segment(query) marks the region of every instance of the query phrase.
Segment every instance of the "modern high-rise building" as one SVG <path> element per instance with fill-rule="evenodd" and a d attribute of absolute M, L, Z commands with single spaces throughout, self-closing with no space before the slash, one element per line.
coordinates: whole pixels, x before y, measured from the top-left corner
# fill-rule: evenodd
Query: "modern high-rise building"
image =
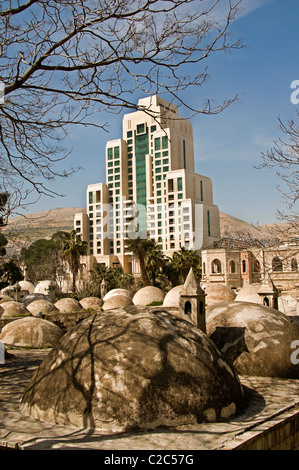
<path fill-rule="evenodd" d="M 138 101 L 138 108 L 145 109 L 123 115 L 123 135 L 120 139 L 108 141 L 106 145 L 106 183 L 90 184 L 87 188 L 86 213 L 76 213 L 74 223 L 74 228 L 88 244 L 88 255 L 85 262 L 90 269 L 94 263 L 102 263 L 111 267 L 121 265 L 125 272 L 138 273 L 138 265 L 125 248 L 125 239 L 134 237 L 154 238 L 165 254 L 170 256 L 182 246 L 199 251 L 220 238 L 219 208 L 213 203 L 213 190 L 210 178 L 194 173 L 194 152 L 192 123 L 178 115 L 176 106 L 155 95 Z"/>

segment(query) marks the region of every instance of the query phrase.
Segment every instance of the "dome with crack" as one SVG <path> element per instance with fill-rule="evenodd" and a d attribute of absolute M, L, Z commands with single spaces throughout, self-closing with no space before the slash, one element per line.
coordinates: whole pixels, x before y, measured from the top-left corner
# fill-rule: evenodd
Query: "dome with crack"
<path fill-rule="evenodd" d="M 63 298 L 59 300 L 54 304 L 57 309 L 62 313 L 70 313 L 79 311 L 82 308 L 80 304 L 76 299 L 70 298 Z"/>
<path fill-rule="evenodd" d="M 35 316 L 39 316 L 39 314 L 47 314 L 52 313 L 56 311 L 57 312 L 58 311 L 54 304 L 50 302 L 47 300 L 36 300 L 27 305 L 27 309 L 31 314 Z"/>
<path fill-rule="evenodd" d="M 299 367 L 292 359 L 292 347 L 299 338 L 299 325 L 277 310 L 254 303 L 234 301 L 207 307 L 206 323 L 207 333 L 220 350 L 227 361 L 234 366 L 237 372 L 243 375 L 285 378 L 299 378 Z"/>
<path fill-rule="evenodd" d="M 244 405 L 244 393 L 236 372 L 225 361 L 213 342 L 202 332 L 190 323 L 176 317 L 163 308 L 133 306 L 120 309 L 112 310 L 86 318 L 67 332 L 49 353 L 34 374 L 22 398 L 21 409 L 27 414 L 47 422 L 96 429 L 106 432 L 119 432 L 137 429 L 154 429 L 160 426 L 173 426 L 225 420 L 235 415 Z"/>
<path fill-rule="evenodd" d="M 0 334 L 0 340 L 6 345 L 11 345 L 20 347 L 41 348 L 53 347 L 64 334 L 63 330 L 56 325 L 46 320 L 33 317 L 26 317 L 24 318 L 12 321 L 4 326 Z"/>
<path fill-rule="evenodd" d="M 151 304 L 155 302 L 163 303 L 165 295 L 163 291 L 157 287 L 151 286 L 147 286 L 138 290 L 135 294 L 133 298 L 133 301 L 134 305 L 146 306 Z"/>

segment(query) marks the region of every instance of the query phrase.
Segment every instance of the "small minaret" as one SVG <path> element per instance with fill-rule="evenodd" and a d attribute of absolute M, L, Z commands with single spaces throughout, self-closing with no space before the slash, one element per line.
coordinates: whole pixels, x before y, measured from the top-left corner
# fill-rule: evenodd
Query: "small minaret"
<path fill-rule="evenodd" d="M 267 306 L 278 310 L 278 297 L 279 293 L 278 289 L 274 286 L 273 282 L 269 276 L 266 276 L 264 279 L 258 292 L 259 298 L 260 296 L 260 301 L 261 305 Z"/>
<path fill-rule="evenodd" d="M 100 286 L 101 296 L 102 300 L 103 299 L 107 292 L 107 285 L 104 278 L 103 279 Z"/>
<path fill-rule="evenodd" d="M 198 328 L 206 334 L 205 307 L 205 297 L 206 295 L 196 278 L 192 268 L 191 268 L 186 279 L 184 286 L 180 293 L 179 310 L 179 317 L 188 321 L 195 325 Z"/>

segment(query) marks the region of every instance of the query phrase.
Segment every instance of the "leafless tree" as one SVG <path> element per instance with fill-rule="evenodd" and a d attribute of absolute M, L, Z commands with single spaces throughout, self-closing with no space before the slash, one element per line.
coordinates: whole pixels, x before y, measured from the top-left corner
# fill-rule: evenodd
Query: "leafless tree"
<path fill-rule="evenodd" d="M 0 80 L 5 84 L 5 102 L 0 107 L 0 168 L 2 176 L 0 187 L 17 189 L 21 195 L 22 203 L 31 190 L 36 194 L 58 195 L 47 186 L 54 177 L 65 177 L 71 174 L 76 168 L 59 170 L 60 164 L 70 153 L 67 136 L 70 125 L 94 126 L 106 130 L 106 125 L 97 114 L 102 111 L 120 112 L 123 108 L 136 109 L 134 93 L 138 89 L 147 94 L 167 94 L 167 100 L 175 100 L 191 113 L 219 113 L 235 100 L 236 96 L 214 106 L 208 99 L 199 110 L 181 100 L 179 94 L 190 87 L 199 87 L 208 80 L 207 58 L 215 53 L 241 47 L 240 40 L 230 40 L 229 27 L 238 12 L 240 0 L 74 0 L 20 0 L 15 1 L 0 1 Z M 26 182 L 20 191 L 21 181 Z"/>
<path fill-rule="evenodd" d="M 283 136 L 274 142 L 274 147 L 261 155 L 262 162 L 257 168 L 263 168 L 276 169 L 276 172 L 282 183 L 277 187 L 282 195 L 286 210 L 277 210 L 278 219 L 288 224 L 276 226 L 277 234 L 281 240 L 282 234 L 288 238 L 298 236 L 299 230 L 299 216 L 298 212 L 299 192 L 299 127 L 292 119 L 284 123 L 279 117 L 279 127 Z"/>

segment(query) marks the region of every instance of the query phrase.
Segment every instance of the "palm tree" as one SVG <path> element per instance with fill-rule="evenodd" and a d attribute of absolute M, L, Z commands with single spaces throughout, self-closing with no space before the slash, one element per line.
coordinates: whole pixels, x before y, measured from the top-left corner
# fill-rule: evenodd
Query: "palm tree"
<path fill-rule="evenodd" d="M 147 273 L 146 264 L 146 253 L 149 247 L 149 240 L 138 237 L 135 239 L 127 239 L 125 242 L 125 247 L 127 251 L 132 252 L 133 256 L 138 259 L 140 267 L 142 279 L 144 286 L 150 285 L 150 281 Z"/>
<path fill-rule="evenodd" d="M 62 243 L 62 248 L 63 258 L 67 261 L 70 270 L 72 274 L 72 279 L 73 283 L 72 290 L 74 293 L 76 290 L 76 277 L 79 270 L 80 264 L 80 257 L 87 254 L 87 242 L 81 240 L 80 234 L 79 236 L 74 229 L 66 236 Z"/>
<path fill-rule="evenodd" d="M 188 274 L 191 267 L 192 267 L 196 275 L 200 275 L 201 271 L 200 257 L 195 250 L 190 250 L 182 246 L 178 252 L 174 252 L 172 258 L 171 264 L 171 268 L 176 272 L 179 284 L 184 284 L 186 278 Z"/>
<path fill-rule="evenodd" d="M 152 284 L 155 286 L 156 284 L 156 277 L 161 271 L 165 264 L 165 258 L 163 253 L 155 241 L 149 238 L 147 249 L 145 256 L 145 266 L 147 271 L 149 271 Z"/>

